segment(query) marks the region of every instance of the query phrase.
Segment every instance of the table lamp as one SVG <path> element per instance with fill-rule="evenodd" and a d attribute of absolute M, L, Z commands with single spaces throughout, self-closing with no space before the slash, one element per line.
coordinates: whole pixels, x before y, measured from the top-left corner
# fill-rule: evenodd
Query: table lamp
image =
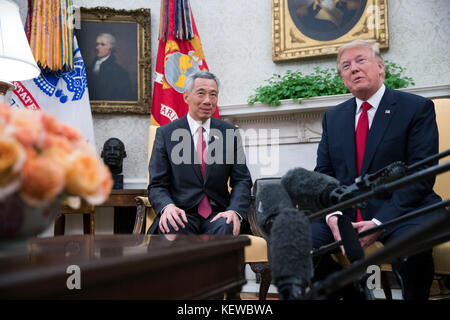
<path fill-rule="evenodd" d="M 40 69 L 37 65 L 30 48 L 24 29 L 17 4 L 7 0 L 0 0 L 0 102 L 4 102 L 9 103 L 8 92 L 14 89 L 13 81 L 18 81 L 30 79 L 37 77 L 40 73 Z"/>

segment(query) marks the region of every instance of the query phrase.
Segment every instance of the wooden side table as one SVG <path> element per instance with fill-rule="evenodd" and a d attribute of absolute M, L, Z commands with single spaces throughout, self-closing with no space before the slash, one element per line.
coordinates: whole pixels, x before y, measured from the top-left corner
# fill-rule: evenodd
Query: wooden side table
<path fill-rule="evenodd" d="M 102 204 L 95 206 L 89 204 L 83 200 L 79 209 L 73 209 L 64 204 L 61 208 L 60 214 L 55 221 L 54 234 L 57 235 L 64 235 L 65 231 L 65 214 L 83 214 L 83 234 L 95 234 L 95 207 L 136 207 L 135 198 L 138 196 L 147 196 L 147 189 L 113 189 L 108 199 Z"/>
<path fill-rule="evenodd" d="M 138 196 L 147 196 L 147 189 L 113 189 L 108 199 L 102 204 L 95 207 L 126 207 L 135 206 L 135 198 Z"/>
<path fill-rule="evenodd" d="M 94 234 L 95 228 L 95 206 L 88 203 L 83 200 L 79 209 L 74 209 L 66 205 L 62 205 L 60 212 L 55 221 L 54 230 L 54 236 L 61 235 L 65 235 L 65 220 L 66 222 L 65 215 L 68 214 L 83 214 L 83 234 Z"/>

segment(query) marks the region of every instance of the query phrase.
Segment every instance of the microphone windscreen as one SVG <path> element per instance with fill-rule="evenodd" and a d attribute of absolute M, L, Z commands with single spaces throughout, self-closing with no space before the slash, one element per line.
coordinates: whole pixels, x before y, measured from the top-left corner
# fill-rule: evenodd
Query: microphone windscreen
<path fill-rule="evenodd" d="M 300 167 L 288 171 L 282 178 L 281 181 L 286 190 L 295 203 L 299 205 L 302 210 L 318 211 L 330 206 L 333 204 L 329 198 L 331 191 L 339 186 L 339 181 L 332 177 L 321 173 L 310 171 Z"/>
<path fill-rule="evenodd" d="M 353 227 L 350 218 L 344 215 L 338 215 L 338 226 L 341 237 L 342 242 L 345 250 L 345 253 L 349 261 L 352 262 L 364 258 L 364 252 L 360 244 L 356 231 Z"/>
<path fill-rule="evenodd" d="M 274 222 L 272 228 L 271 242 L 269 248 L 271 266 L 275 284 L 279 287 L 281 282 L 285 284 L 286 280 L 301 283 L 305 285 L 309 283 L 312 277 L 313 269 L 311 252 L 312 248 L 312 239 L 311 224 L 303 212 L 293 208 L 283 209 Z"/>
<path fill-rule="evenodd" d="M 256 221 L 263 234 L 266 238 L 270 236 L 272 224 L 275 218 L 279 213 L 282 208 L 292 208 L 293 206 L 289 195 L 281 184 L 279 179 L 275 179 L 271 180 L 265 180 L 264 182 L 258 181 L 256 192 Z"/>

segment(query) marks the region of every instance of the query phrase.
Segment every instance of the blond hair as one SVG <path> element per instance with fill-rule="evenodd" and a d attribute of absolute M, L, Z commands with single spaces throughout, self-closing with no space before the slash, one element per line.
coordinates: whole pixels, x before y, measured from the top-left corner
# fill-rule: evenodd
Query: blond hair
<path fill-rule="evenodd" d="M 341 57 L 345 50 L 357 47 L 363 47 L 369 49 L 372 54 L 372 56 L 384 65 L 384 61 L 380 53 L 379 47 L 378 46 L 375 40 L 363 40 L 359 39 L 345 44 L 339 48 L 336 63 L 339 76 L 341 71 L 340 68 L 340 64 L 339 64 Z M 383 73 L 383 78 L 385 77 L 385 73 Z"/>

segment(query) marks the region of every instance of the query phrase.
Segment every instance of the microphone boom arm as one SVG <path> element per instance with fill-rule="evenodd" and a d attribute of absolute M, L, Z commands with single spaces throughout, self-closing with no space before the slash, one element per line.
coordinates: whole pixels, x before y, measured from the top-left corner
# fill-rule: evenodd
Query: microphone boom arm
<path fill-rule="evenodd" d="M 348 208 L 355 207 L 358 203 L 381 196 L 381 197 L 385 197 L 396 190 L 406 186 L 435 176 L 446 171 L 450 170 L 450 160 L 442 164 L 433 166 L 411 175 L 386 184 L 382 184 L 375 187 L 371 190 L 367 192 L 332 206 L 311 214 L 308 217 L 310 221 L 323 218 L 328 214 L 337 211 L 341 211 Z"/>
<path fill-rule="evenodd" d="M 332 203 L 336 204 L 354 197 L 356 192 L 359 192 L 372 189 L 379 185 L 397 180 L 418 169 L 428 164 L 450 155 L 450 149 L 447 150 L 419 161 L 409 166 L 407 166 L 404 162 L 398 161 L 394 162 L 372 174 L 365 174 L 356 178 L 354 184 L 347 186 L 341 186 L 335 189 L 330 192 L 330 199 Z"/>
<path fill-rule="evenodd" d="M 414 218 L 419 217 L 433 211 L 446 207 L 450 206 L 450 199 L 437 203 L 433 204 L 429 206 L 418 209 L 394 219 L 390 221 L 380 225 L 357 234 L 357 238 L 362 238 L 368 235 L 388 228 L 399 224 L 403 222 Z M 342 241 L 337 241 L 311 251 L 311 255 L 320 255 L 332 251 L 336 249 L 341 245 L 342 245 Z"/>
<path fill-rule="evenodd" d="M 420 228 L 400 238 L 393 242 L 386 245 L 383 249 L 378 251 L 366 258 L 356 261 L 346 268 L 331 275 L 322 281 L 318 282 L 310 293 L 315 298 L 323 298 L 327 295 L 348 284 L 355 279 L 365 274 L 368 266 L 373 265 L 378 265 L 383 263 L 390 262 L 394 259 L 407 256 L 435 246 L 450 239 L 450 214 L 448 213 L 439 216 Z M 418 243 L 412 246 L 418 239 L 422 240 Z"/>

